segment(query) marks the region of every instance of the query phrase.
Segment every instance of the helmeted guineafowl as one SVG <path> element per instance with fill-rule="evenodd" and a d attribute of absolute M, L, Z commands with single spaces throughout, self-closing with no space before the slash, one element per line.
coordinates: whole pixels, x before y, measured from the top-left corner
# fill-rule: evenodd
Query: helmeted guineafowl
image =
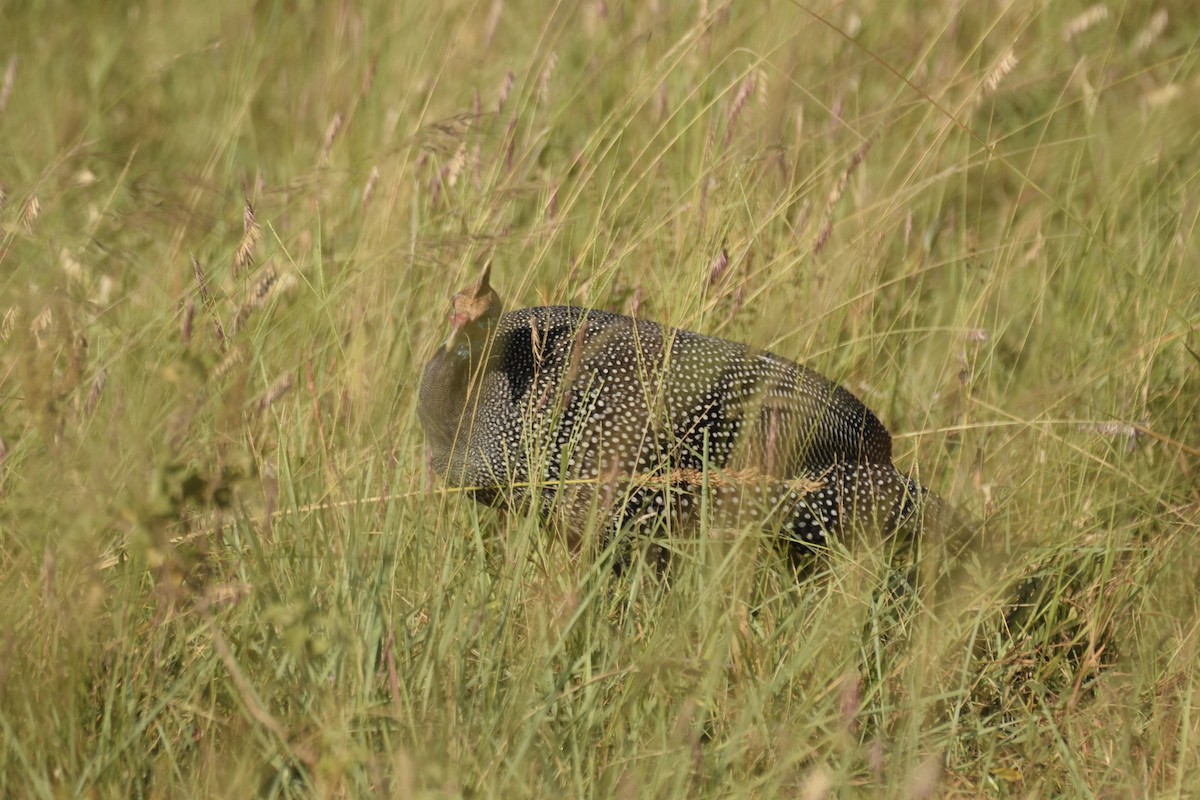
<path fill-rule="evenodd" d="M 544 513 L 562 515 L 576 531 L 595 513 L 609 535 L 624 529 L 695 520 L 703 495 L 716 518 L 734 521 L 751 518 L 784 537 L 800 553 L 858 526 L 890 533 L 912 515 L 925 491 L 893 467 L 891 437 L 877 417 L 849 392 L 799 364 L 745 345 L 607 312 L 564 306 L 527 308 L 504 313 L 485 266 L 480 282 L 452 298 L 450 337 L 427 364 L 420 390 L 419 411 L 436 470 L 453 487 L 470 487 L 481 502 L 510 504 L 538 498 Z"/>

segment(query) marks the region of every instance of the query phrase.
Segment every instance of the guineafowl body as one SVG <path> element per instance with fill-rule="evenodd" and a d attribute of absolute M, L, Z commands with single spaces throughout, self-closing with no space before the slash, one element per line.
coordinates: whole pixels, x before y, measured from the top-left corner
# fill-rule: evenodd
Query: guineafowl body
<path fill-rule="evenodd" d="M 419 411 L 436 470 L 450 486 L 471 488 L 482 502 L 512 504 L 538 498 L 544 513 L 560 515 L 576 530 L 595 517 L 612 534 L 628 528 L 694 522 L 704 496 L 716 518 L 733 522 L 753 518 L 802 551 L 858 526 L 890 532 L 910 516 L 923 490 L 891 465 L 891 437 L 879 419 L 850 392 L 797 363 L 738 343 L 601 311 L 559 305 L 504 312 L 486 271 L 478 284 L 452 300 L 450 339 L 427 364 L 420 390 Z"/>

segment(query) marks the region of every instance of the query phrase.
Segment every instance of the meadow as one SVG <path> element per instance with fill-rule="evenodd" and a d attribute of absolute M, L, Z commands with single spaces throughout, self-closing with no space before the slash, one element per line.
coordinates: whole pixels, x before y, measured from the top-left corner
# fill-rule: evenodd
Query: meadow
<path fill-rule="evenodd" d="M 667 2 L 499 0 L 62 3 L 4 3 L 0 78 L 0 797 L 1173 797 L 1200 788 L 1200 190 L 1200 14 L 1191 2 Z M 898 463 L 978 522 L 978 541 L 962 551 L 927 547 L 915 582 L 877 547 L 835 546 L 800 580 L 761 531 L 715 531 L 682 544 L 667 586 L 637 568 L 619 576 L 526 513 L 502 513 L 444 488 L 428 468 L 415 402 L 422 366 L 446 336 L 447 302 L 486 257 L 509 305 L 587 304 L 750 343 L 804 362 L 855 391 L 894 432 Z"/>

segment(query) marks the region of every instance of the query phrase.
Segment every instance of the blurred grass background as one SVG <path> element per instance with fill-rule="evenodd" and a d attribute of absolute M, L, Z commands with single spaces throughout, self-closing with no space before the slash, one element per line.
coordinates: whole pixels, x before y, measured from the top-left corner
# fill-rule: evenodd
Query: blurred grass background
<path fill-rule="evenodd" d="M 498 797 L 1173 796 L 1199 785 L 1200 270 L 1197 260 L 1200 17 L 1191 3 L 701 2 L 144 2 L 4 4 L 0 72 L 0 795 L 17 797 L 290 796 Z M 446 300 L 493 251 L 496 283 L 512 306 L 567 302 L 612 309 L 768 347 L 845 383 L 896 433 L 899 464 L 983 521 L 990 555 L 942 602 L 906 595 L 877 553 L 834 552 L 817 575 L 797 584 L 772 549 L 750 535 L 696 543 L 669 589 L 606 574 L 520 514 L 504 515 L 437 488 L 426 468 L 414 404 L 421 367 L 445 335 Z M 1031 573 L 1048 594 L 1021 616 L 1011 606 Z"/>

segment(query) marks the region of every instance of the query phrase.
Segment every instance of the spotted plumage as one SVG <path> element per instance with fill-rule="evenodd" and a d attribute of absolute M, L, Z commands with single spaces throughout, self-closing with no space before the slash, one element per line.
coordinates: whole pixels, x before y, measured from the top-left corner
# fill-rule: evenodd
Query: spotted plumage
<path fill-rule="evenodd" d="M 477 286 L 454 297 L 451 314 L 452 336 L 426 366 L 418 407 L 436 470 L 454 487 L 470 487 L 483 502 L 513 504 L 537 498 L 544 513 L 561 515 L 576 529 L 596 514 L 610 532 L 693 521 L 705 501 L 716 519 L 737 524 L 752 518 L 802 550 L 856 527 L 893 528 L 910 514 L 923 490 L 891 466 L 891 437 L 878 418 L 852 394 L 801 365 L 745 345 L 607 312 L 564 306 L 528 308 L 504 313 L 485 273 Z"/>

